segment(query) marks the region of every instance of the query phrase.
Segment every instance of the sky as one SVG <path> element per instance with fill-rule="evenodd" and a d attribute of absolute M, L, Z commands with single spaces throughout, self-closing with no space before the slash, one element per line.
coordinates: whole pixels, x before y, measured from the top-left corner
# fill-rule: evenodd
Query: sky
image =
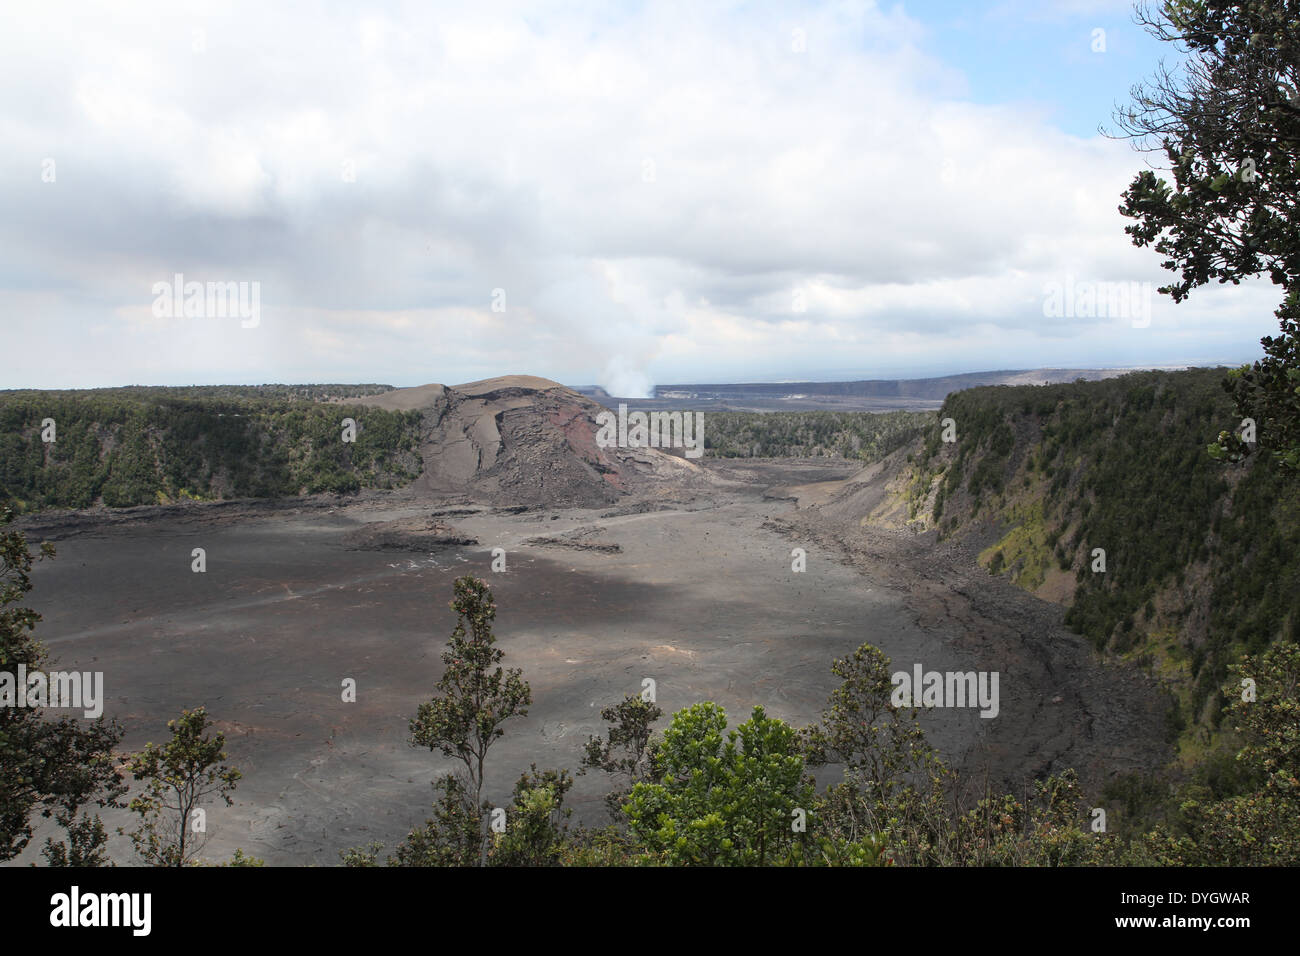
<path fill-rule="evenodd" d="M 1258 356 L 1280 297 L 1267 280 L 1197 290 L 1180 305 L 1154 291 L 1171 278 L 1154 251 L 1132 246 L 1117 208 L 1127 183 L 1161 158 L 1099 133 L 1133 86 L 1178 53 L 1143 33 L 1129 3 L 1072 0 L 882 3 L 182 3 L 9 5 L 0 39 L 0 388 L 289 382 L 455 383 L 522 373 L 643 397 L 655 384 L 919 377 L 976 370 L 1241 364 Z M 231 315 L 208 287 L 241 291 L 245 310 Z"/>

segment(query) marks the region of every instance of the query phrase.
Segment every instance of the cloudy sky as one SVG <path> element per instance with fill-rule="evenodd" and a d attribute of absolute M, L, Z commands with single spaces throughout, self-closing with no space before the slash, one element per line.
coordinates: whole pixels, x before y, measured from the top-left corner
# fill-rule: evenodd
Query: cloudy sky
<path fill-rule="evenodd" d="M 1126 183 L 1153 158 L 1096 131 L 1169 51 L 1134 26 L 1130 3 L 1081 0 L 881 3 L 632 3 L 168 3 L 8 5 L 0 38 L 0 316 L 6 345 L 0 387 L 289 382 L 452 383 L 521 372 L 636 396 L 654 383 L 908 377 L 985 369 L 1238 363 L 1256 357 L 1279 297 L 1267 282 L 1200 290 L 1179 306 L 1153 293 L 1148 314 L 1090 315 L 1087 308 L 1044 309 L 1050 289 L 1083 295 L 1168 280 L 1155 253 L 1130 246 L 1116 208 Z M 212 314 L 166 315 L 155 288 L 179 274 L 188 282 L 257 283 L 257 322 Z"/>

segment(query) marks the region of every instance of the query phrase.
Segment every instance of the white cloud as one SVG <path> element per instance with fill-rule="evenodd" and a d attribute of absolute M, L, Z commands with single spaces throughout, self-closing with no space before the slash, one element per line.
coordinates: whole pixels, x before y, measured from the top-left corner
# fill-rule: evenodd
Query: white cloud
<path fill-rule="evenodd" d="M 921 52 L 925 30 L 901 8 L 846 2 L 808 9 L 660 4 L 611 11 L 599 4 L 385 5 L 359 13 L 323 3 L 291 10 L 247 2 L 182 11 L 161 2 L 120 12 L 32 4 L 9 12 L 0 60 L 0 204 L 10 211 L 1 226 L 0 302 L 40 302 L 41 321 L 21 334 L 30 347 L 59 350 L 63 362 L 9 372 L 26 385 L 328 377 L 408 383 L 464 380 L 512 371 L 640 389 L 655 380 L 804 375 L 835 369 L 1008 366 L 1104 361 L 1135 349 L 1154 363 L 1166 348 L 1244 351 L 1273 327 L 1271 292 L 1252 293 L 1233 333 L 1188 340 L 1152 328 L 1140 344 L 1093 320 L 1043 320 L 1041 288 L 1070 274 L 1099 281 L 1168 281 L 1153 253 L 1130 246 L 1115 206 L 1142 159 L 1122 143 L 1063 135 L 1025 105 L 983 106 L 964 101 L 965 78 Z M 267 327 L 259 341 L 146 323 L 150 284 L 177 272 L 203 280 L 261 280 Z M 1208 330 L 1236 300 L 1210 289 L 1172 315 Z M 39 162 L 58 159 L 58 182 L 41 183 Z M 492 289 L 507 290 L 507 312 L 490 312 Z M 81 332 L 116 327 L 117 347 Z M 793 289 L 807 289 L 805 313 L 792 309 Z"/>

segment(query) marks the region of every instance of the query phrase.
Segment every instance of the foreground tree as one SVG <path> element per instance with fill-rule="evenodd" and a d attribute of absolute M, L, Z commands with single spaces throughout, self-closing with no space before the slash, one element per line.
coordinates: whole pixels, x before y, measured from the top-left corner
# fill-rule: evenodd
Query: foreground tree
<path fill-rule="evenodd" d="M 927 743 L 914 706 L 894 706 L 891 661 L 880 649 L 865 643 L 850 657 L 835 661 L 831 671 L 843 681 L 832 693 L 820 721 L 803 731 L 803 742 L 811 766 L 843 765 L 844 781 L 828 787 L 817 803 L 819 827 L 816 849 L 821 862 L 837 865 L 1076 865 L 1096 860 L 1104 842 L 1089 830 L 1085 805 L 1073 770 L 1034 782 L 1021 797 L 991 792 L 985 780 L 981 796 L 969 810 L 963 810 L 963 783 Z"/>
<path fill-rule="evenodd" d="M 50 867 L 105 867 L 114 865 L 106 853 L 107 831 L 98 815 L 78 819 L 68 818 L 59 821 L 67 831 L 67 843 L 48 838 L 42 850 L 42 855 Z"/>
<path fill-rule="evenodd" d="M 1140 855 L 1131 862 L 1150 865 L 1279 866 L 1300 864 L 1300 645 L 1278 642 L 1260 657 L 1246 656 L 1232 669 L 1237 682 L 1224 689 L 1233 701 L 1226 712 L 1244 743 L 1236 759 L 1262 784 L 1245 794 L 1217 801 L 1192 792 L 1182 801 L 1178 826 L 1157 828 L 1134 849 Z"/>
<path fill-rule="evenodd" d="M 130 801 L 130 809 L 142 817 L 142 823 L 130 834 L 136 851 L 148 865 L 179 867 L 194 864 L 207 841 L 205 812 L 200 805 L 215 796 L 231 806 L 231 794 L 241 776 L 240 772 L 226 764 L 225 739 L 221 732 L 209 737 L 206 709 L 185 710 L 179 719 L 167 722 L 173 738 L 162 748 L 147 742 L 145 749 L 125 761 L 135 779 L 145 783 L 144 791 Z"/>
<path fill-rule="evenodd" d="M 575 781 L 565 770 L 550 770 L 539 772 L 535 764 L 515 784 L 512 803 L 506 817 L 506 830 L 495 838 L 490 853 L 489 862 L 495 866 L 552 866 L 561 864 L 567 832 L 567 820 L 573 811 L 564 806 L 565 797 Z"/>
<path fill-rule="evenodd" d="M 483 580 L 468 576 L 456 579 L 451 607 L 459 617 L 442 658 L 445 670 L 436 686 L 441 693 L 419 707 L 417 714 L 410 722 L 411 743 L 461 761 L 465 766 L 474 807 L 483 809 L 482 789 L 485 758 L 492 744 L 505 733 L 502 726 L 509 719 L 526 716 L 532 692 L 519 669 L 503 670 L 500 664 L 505 654 L 496 646 L 492 626 L 496 610 L 489 587 Z"/>
<path fill-rule="evenodd" d="M 52 818 L 68 832 L 69 844 L 49 838 L 43 852 L 50 864 L 100 865 L 106 862 L 103 852 L 106 835 L 98 817 L 83 815 L 85 806 L 117 807 L 125 788 L 112 755 L 124 732 L 116 723 L 101 718 L 87 724 L 71 718 L 49 719 L 41 706 L 19 706 L 17 681 L 20 669 L 29 674 L 44 670 L 50 662 L 44 647 L 31 635 L 41 615 L 19 603 L 31 589 L 30 572 L 35 559 L 23 533 L 6 529 L 0 532 L 0 670 L 7 678 L 7 690 L 0 690 L 0 861 L 14 858 L 29 844 L 33 833 L 32 815 Z M 14 520 L 11 508 L 0 510 L 0 529 Z M 41 558 L 53 557 L 53 548 L 47 543 L 40 548 Z"/>
<path fill-rule="evenodd" d="M 1120 212 L 1138 221 L 1124 229 L 1139 248 L 1150 245 L 1167 259 L 1161 264 L 1180 278 L 1159 290 L 1179 303 L 1195 288 L 1215 280 L 1221 284 L 1265 274 L 1282 289 L 1282 304 L 1276 312 L 1282 335 L 1263 339 L 1265 358 L 1234 372 L 1225 384 L 1243 417 L 1256 421 L 1258 440 L 1287 470 L 1300 471 L 1300 232 L 1300 5 L 1294 0 L 1168 0 L 1156 10 L 1141 7 L 1137 19 L 1154 37 L 1184 50 L 1187 61 L 1175 72 L 1162 67 L 1152 82 L 1134 87 L 1132 105 L 1115 116 L 1119 127 L 1143 149 L 1162 151 L 1170 164 L 1173 184 L 1149 170 L 1139 174 L 1127 189 Z M 1237 434 L 1225 431 L 1210 451 L 1217 457 L 1238 459 L 1250 451 Z"/>
<path fill-rule="evenodd" d="M 449 867 L 472 866 L 481 863 L 482 827 L 482 810 L 459 775 L 446 774 L 433 784 L 439 795 L 434 804 L 433 814 L 423 825 L 413 828 L 388 861 L 389 866 L 418 867 Z M 369 861 L 364 851 L 354 850 L 344 857 L 345 863 L 352 866 L 373 865 L 381 846 L 373 845 L 369 853 Z"/>
<path fill-rule="evenodd" d="M 704 702 L 677 712 L 654 755 L 653 781 L 635 784 L 624 807 L 631 834 L 659 861 L 672 865 L 763 865 L 787 859 L 813 823 L 809 818 L 814 798 L 811 780 L 806 776 L 795 730 L 780 720 L 767 717 L 762 707 L 754 707 L 750 720 L 727 734 L 725 711 L 712 702 Z"/>
<path fill-rule="evenodd" d="M 864 643 L 850 657 L 833 661 L 831 672 L 843 682 L 832 693 L 821 720 L 803 731 L 802 740 L 811 767 L 842 763 L 853 778 L 885 801 L 909 780 L 925 773 L 934 765 L 935 756 L 917 722 L 915 707 L 895 708 L 891 702 L 894 689 L 889 658 L 877 648 Z"/>
<path fill-rule="evenodd" d="M 606 804 L 615 820 L 621 816 L 621 807 L 632 785 L 646 780 L 650 769 L 652 726 L 664 713 L 656 704 L 637 695 L 630 695 L 617 705 L 604 708 L 600 717 L 611 725 L 607 740 L 599 736 L 589 738 L 583 750 L 579 775 L 584 774 L 590 769 L 599 770 L 627 781 L 624 785 L 618 786 L 605 797 Z"/>
<path fill-rule="evenodd" d="M 805 729 L 801 738 L 810 766 L 843 765 L 843 781 L 826 789 L 819 806 L 824 832 L 838 849 L 842 843 L 856 856 L 871 856 L 863 848 L 889 847 L 883 859 L 894 862 L 949 862 L 947 844 L 951 842 L 950 814 L 955 779 L 927 743 L 914 706 L 894 707 L 890 659 L 870 643 L 861 645 L 850 657 L 834 661 L 831 670 L 843 682 L 832 693 L 820 721 Z"/>

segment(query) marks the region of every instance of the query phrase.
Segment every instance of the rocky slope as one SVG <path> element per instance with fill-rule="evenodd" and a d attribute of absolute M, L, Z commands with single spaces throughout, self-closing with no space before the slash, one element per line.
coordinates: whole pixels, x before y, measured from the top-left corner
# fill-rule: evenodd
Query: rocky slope
<path fill-rule="evenodd" d="M 909 449 L 902 449 L 847 479 L 779 489 L 798 501 L 798 510 L 766 525 L 815 552 L 843 553 L 848 563 L 889 591 L 898 593 L 922 630 L 942 637 L 944 647 L 981 669 L 1000 672 L 1004 683 L 1002 709 L 974 750 L 955 762 L 967 773 L 990 772 L 1006 786 L 1013 786 L 1018 773 L 1034 778 L 1073 767 L 1092 793 L 1125 774 L 1146 774 L 1166 763 L 1172 754 L 1173 732 L 1168 718 L 1173 701 L 1157 680 L 1134 667 L 1115 666 L 1099 658 L 1083 639 L 1066 628 L 1061 606 L 1032 598 L 1008 580 L 990 576 L 977 562 L 978 552 L 961 540 L 943 540 L 910 517 L 905 491 L 910 477 Z M 906 670 L 911 658 L 894 654 L 893 665 Z"/>
<path fill-rule="evenodd" d="M 945 441 L 938 423 L 924 439 L 845 481 L 819 504 L 827 515 L 862 531 L 926 530 L 935 547 L 965 555 L 966 566 L 982 580 L 1013 584 L 1064 610 L 1062 622 L 1110 660 L 1135 662 L 1174 694 L 1167 727 L 1190 765 L 1218 746 L 1224 686 L 1232 662 L 1300 633 L 1300 509 L 1294 489 L 1261 452 L 1240 464 L 1220 465 L 1205 450 L 1220 429 L 1234 427 L 1235 413 L 1221 387 L 1223 370 L 1206 369 L 1172 373 L 1138 373 L 1107 381 L 1036 387 L 972 389 L 949 397 L 939 415 L 951 423 L 955 440 Z"/>
<path fill-rule="evenodd" d="M 422 443 L 423 471 L 412 490 L 442 497 L 457 494 L 498 505 L 595 506 L 614 503 L 630 494 L 654 496 L 660 488 L 666 494 L 694 485 L 707 486 L 713 479 L 690 460 L 654 448 L 599 448 L 595 416 L 605 410 L 599 404 L 551 380 L 519 374 L 452 386 L 434 385 L 397 389 L 366 400 L 371 406 L 394 411 L 419 411 L 423 416 Z"/>

